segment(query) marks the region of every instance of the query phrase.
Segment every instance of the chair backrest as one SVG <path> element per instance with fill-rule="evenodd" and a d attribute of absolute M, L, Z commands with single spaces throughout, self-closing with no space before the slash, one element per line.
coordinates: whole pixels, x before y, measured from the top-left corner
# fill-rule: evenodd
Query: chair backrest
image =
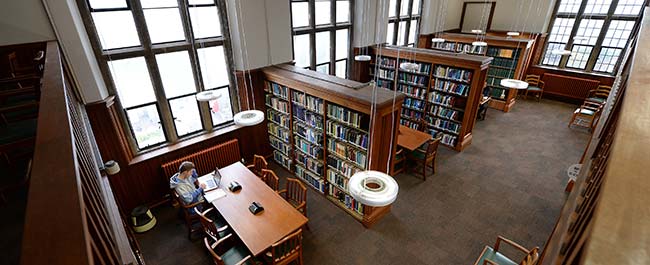
<path fill-rule="evenodd" d="M 217 228 L 213 220 L 209 219 L 207 215 L 210 211 L 214 209 L 214 208 L 207 209 L 206 211 L 202 212 L 200 212 L 198 208 L 195 207 L 194 209 L 197 214 L 198 214 L 201 225 L 203 228 L 204 232 L 216 240 L 219 239 L 218 232 Z"/>
<path fill-rule="evenodd" d="M 532 265 L 536 264 L 539 257 L 539 248 L 537 247 L 535 247 L 527 253 L 527 254 L 522 260 L 519 264 L 520 265 Z"/>
<path fill-rule="evenodd" d="M 268 164 L 264 157 L 259 155 L 254 155 L 254 169 L 255 173 L 259 173 L 261 174 L 263 169 L 267 169 L 268 165 Z"/>
<path fill-rule="evenodd" d="M 298 180 L 294 178 L 287 178 L 286 189 L 286 199 L 293 202 L 298 203 L 306 202 L 307 192 L 307 188 Z"/>
<path fill-rule="evenodd" d="M 275 191 L 279 191 L 279 179 L 277 175 L 276 175 L 274 171 L 267 169 L 263 169 L 262 172 L 262 179 L 269 187 Z"/>
<path fill-rule="evenodd" d="M 272 264 L 287 264 L 297 259 L 301 256 L 302 248 L 302 229 L 301 229 L 287 236 L 281 240 L 271 246 L 271 258 Z"/>
<path fill-rule="evenodd" d="M 608 98 L 610 91 L 611 90 L 601 88 L 599 87 L 598 89 L 590 91 L 590 95 L 591 97 L 604 98 Z"/>
<path fill-rule="evenodd" d="M 205 237 L 204 240 L 204 244 L 208 251 L 210 253 L 213 260 L 214 264 L 219 265 L 225 265 L 225 264 L 221 257 L 215 252 L 208 239 L 208 237 Z"/>
<path fill-rule="evenodd" d="M 433 157 L 436 154 L 440 140 L 442 139 L 440 138 L 435 138 L 428 141 L 428 144 L 425 157 L 428 159 Z"/>
<path fill-rule="evenodd" d="M 526 75 L 525 82 L 526 82 L 532 85 L 539 85 L 540 77 L 539 75 Z"/>

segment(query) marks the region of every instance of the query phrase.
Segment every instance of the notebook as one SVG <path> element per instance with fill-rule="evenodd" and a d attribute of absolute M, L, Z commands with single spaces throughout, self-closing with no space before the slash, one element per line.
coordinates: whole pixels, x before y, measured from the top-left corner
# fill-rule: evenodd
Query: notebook
<path fill-rule="evenodd" d="M 215 190 L 205 193 L 204 198 L 207 202 L 211 203 L 216 200 L 218 199 L 226 196 L 226 192 L 224 190 L 220 189 L 215 189 Z"/>

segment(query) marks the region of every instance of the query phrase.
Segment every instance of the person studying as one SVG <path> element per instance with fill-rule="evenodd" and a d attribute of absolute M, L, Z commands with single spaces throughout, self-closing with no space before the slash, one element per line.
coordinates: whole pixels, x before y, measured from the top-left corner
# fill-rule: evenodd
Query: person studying
<path fill-rule="evenodd" d="M 185 161 L 181 163 L 179 168 L 179 172 L 173 175 L 170 179 L 170 188 L 175 190 L 179 195 L 185 204 L 191 204 L 197 202 L 204 202 L 203 194 L 203 190 L 207 187 L 205 183 L 200 183 L 198 189 L 195 185 L 198 175 L 195 169 L 195 165 L 191 162 Z"/>

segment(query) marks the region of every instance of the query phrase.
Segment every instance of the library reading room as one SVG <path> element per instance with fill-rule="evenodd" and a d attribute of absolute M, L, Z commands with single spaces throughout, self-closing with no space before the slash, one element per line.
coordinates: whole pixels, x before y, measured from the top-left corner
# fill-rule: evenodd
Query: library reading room
<path fill-rule="evenodd" d="M 650 265 L 650 174 L 642 168 L 650 161 L 650 0 L 19 0 L 0 3 L 0 221 L 0 265 L 258 265 L 262 264 L 369 265 Z"/>

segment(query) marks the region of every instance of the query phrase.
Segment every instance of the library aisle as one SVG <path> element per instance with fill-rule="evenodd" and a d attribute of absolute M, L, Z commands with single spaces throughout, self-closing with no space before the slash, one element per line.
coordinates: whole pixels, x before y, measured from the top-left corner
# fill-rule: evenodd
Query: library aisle
<path fill-rule="evenodd" d="M 309 188 L 308 201 L 309 230 L 304 235 L 304 264 L 399 264 L 406 260 L 411 264 L 472 264 L 484 246 L 492 244 L 497 235 L 503 235 L 525 246 L 543 246 L 554 225 L 563 203 L 567 167 L 579 160 L 589 138 L 589 134 L 567 128 L 566 124 L 575 105 L 545 100 L 539 101 L 520 100 L 510 113 L 490 110 L 485 121 L 476 122 L 473 143 L 462 154 L 444 147 L 439 148 L 437 173 L 425 181 L 403 173 L 395 177 L 400 186 L 400 193 L 389 214 L 369 230 L 365 228 L 353 218 L 313 190 Z M 147 261 L 152 264 L 179 264 L 180 260 L 191 261 L 195 264 L 210 264 L 200 241 L 188 245 L 184 226 L 172 207 L 158 207 L 154 213 L 162 224 L 150 232 L 137 236 Z M 280 175 L 282 187 L 285 178 L 292 175 L 273 162 L 269 165 Z M 168 255 L 170 249 L 174 249 L 175 255 Z"/>

